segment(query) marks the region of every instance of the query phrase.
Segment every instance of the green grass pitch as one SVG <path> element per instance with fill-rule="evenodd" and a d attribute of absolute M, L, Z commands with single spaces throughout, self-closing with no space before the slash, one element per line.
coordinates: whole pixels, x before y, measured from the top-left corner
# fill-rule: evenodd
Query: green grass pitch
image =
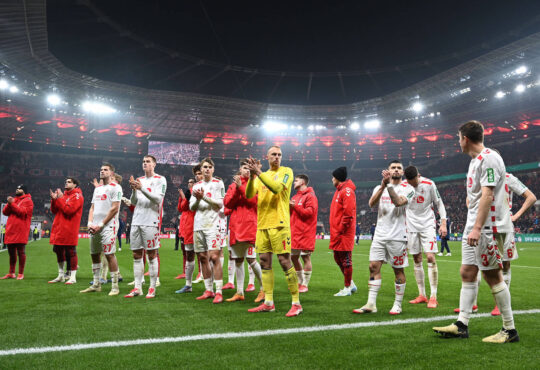
<path fill-rule="evenodd" d="M 117 254 L 124 282 L 120 283 L 121 296 L 107 297 L 111 284 L 105 285 L 102 293 L 80 294 L 79 290 L 86 288 L 91 278 L 88 240 L 81 240 L 78 250 L 80 268 L 76 285 L 47 284 L 57 273 L 55 256 L 47 239 L 27 245 L 27 265 L 24 281 L 0 280 L 0 350 L 100 342 L 306 327 L 324 325 L 385 321 L 452 315 L 459 302 L 460 280 L 460 243 L 451 243 L 452 257 L 438 257 L 439 279 L 439 308 L 427 309 L 425 305 L 412 305 L 407 302 L 418 294 L 413 272 L 411 256 L 406 270 L 407 282 L 402 315 L 395 317 L 388 314 L 394 299 L 393 274 L 390 267 L 385 265 L 382 272 L 382 287 L 377 301 L 378 313 L 364 316 L 352 314 L 352 309 L 362 306 L 367 299 L 369 241 L 363 241 L 353 251 L 354 279 L 359 291 L 350 297 L 333 297 L 343 285 L 343 279 L 328 249 L 328 241 L 318 241 L 313 258 L 314 270 L 308 293 L 300 295 L 305 312 L 298 317 L 287 319 L 284 315 L 290 307 L 290 299 L 284 275 L 274 259 L 276 313 L 250 314 L 247 309 L 255 306 L 256 292 L 246 293 L 246 301 L 214 305 L 209 301 L 196 301 L 195 297 L 203 292 L 203 284 L 194 284 L 194 293 L 182 295 L 173 294 L 185 281 L 173 279 L 180 271 L 181 252 L 174 251 L 174 240 L 163 240 L 161 251 L 161 285 L 155 299 L 123 299 L 130 289 L 126 282 L 132 281 L 132 255 L 127 247 Z M 0 356 L 0 368 L 93 368 L 415 368 L 538 368 L 540 343 L 540 314 L 524 314 L 514 316 L 522 342 L 497 346 L 482 343 L 481 339 L 498 331 L 502 325 L 499 317 L 471 318 L 469 340 L 442 339 L 430 330 L 432 326 L 451 323 L 453 319 L 429 322 L 280 335 L 167 343 L 32 354 Z M 540 309 L 540 296 L 537 285 L 540 280 L 540 244 L 518 244 L 520 258 L 513 263 L 511 291 L 513 310 Z M 482 282 L 479 295 L 480 312 L 491 312 L 494 302 L 486 283 Z M 8 252 L 1 252 L 0 267 L 7 273 Z M 234 291 L 224 291 L 224 298 L 232 296 Z M 424 263 L 428 293 L 427 268 Z"/>

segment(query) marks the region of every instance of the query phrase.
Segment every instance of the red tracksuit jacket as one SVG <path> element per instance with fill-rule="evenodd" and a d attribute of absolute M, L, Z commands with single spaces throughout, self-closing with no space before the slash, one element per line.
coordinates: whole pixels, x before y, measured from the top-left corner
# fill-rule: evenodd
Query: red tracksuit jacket
<path fill-rule="evenodd" d="M 3 209 L 3 214 L 8 217 L 4 239 L 4 244 L 27 244 L 30 230 L 30 227 L 33 210 L 34 205 L 30 194 L 25 194 L 25 195 L 14 197 L 14 202 L 10 204 L 8 203 Z"/>
<path fill-rule="evenodd" d="M 179 198 L 177 210 L 182 213 L 180 220 L 179 226 L 179 230 L 180 234 L 184 239 L 184 244 L 193 244 L 193 236 L 194 220 L 195 212 L 189 209 L 189 201 L 186 199 Z"/>
<path fill-rule="evenodd" d="M 354 241 L 356 225 L 356 207 L 355 186 L 349 178 L 337 187 L 336 191 L 332 200 L 330 211 L 330 249 L 340 251 L 352 251 L 354 247 Z"/>
<path fill-rule="evenodd" d="M 65 192 L 63 197 L 58 199 L 51 199 L 51 211 L 55 216 L 52 227 L 50 238 L 50 244 L 68 246 L 76 246 L 78 243 L 78 236 L 83 209 L 84 200 L 81 188 L 76 188 Z"/>
<path fill-rule="evenodd" d="M 295 202 L 295 206 L 290 207 L 291 218 L 290 219 L 292 238 L 292 249 L 304 250 L 309 251 L 314 251 L 316 239 L 316 232 L 318 209 L 318 201 L 312 187 L 308 187 L 303 191 L 298 191 L 292 198 Z"/>
<path fill-rule="evenodd" d="M 224 198 L 224 206 L 232 211 L 229 219 L 230 241 L 230 245 L 233 245 L 239 242 L 248 242 L 253 244 L 255 243 L 257 228 L 257 196 L 250 199 L 245 198 L 245 192 L 248 180 L 249 179 L 241 177 L 242 184 L 240 188 L 233 182 L 228 188 L 227 192 Z"/>

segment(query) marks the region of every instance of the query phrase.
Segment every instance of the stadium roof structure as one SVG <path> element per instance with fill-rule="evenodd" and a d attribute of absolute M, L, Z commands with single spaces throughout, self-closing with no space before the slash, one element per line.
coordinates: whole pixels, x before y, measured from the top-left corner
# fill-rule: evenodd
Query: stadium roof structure
<path fill-rule="evenodd" d="M 101 80 L 69 69 L 50 52 L 48 42 L 46 5 L 44 0 L 11 0 L 0 3 L 0 77 L 17 86 L 21 94 L 1 92 L 0 137 L 18 140 L 48 141 L 70 146 L 95 147 L 117 150 L 122 146 L 125 151 L 142 150 L 146 139 L 209 143 L 214 145 L 207 152 L 223 153 L 228 144 L 257 145 L 274 141 L 289 142 L 300 148 L 312 146 L 330 147 L 336 142 L 344 143 L 344 150 L 367 142 L 367 147 L 393 143 L 397 150 L 407 138 L 424 137 L 427 144 L 449 151 L 455 147 L 455 142 L 432 144 L 446 135 L 449 141 L 460 122 L 473 118 L 494 123 L 494 127 L 501 127 L 501 132 L 516 131 L 524 121 L 531 135 L 537 135 L 540 128 L 540 109 L 537 104 L 540 93 L 540 32 L 525 37 L 403 89 L 373 99 L 338 105 L 302 105 L 274 104 L 213 95 L 148 89 Z M 82 101 L 97 101 L 114 107 L 114 114 L 104 117 L 82 111 Z M 58 93 L 65 101 L 61 107 L 45 107 L 44 98 L 50 92 Z M 379 128 L 367 128 L 362 124 L 377 121 Z M 237 145 L 231 145 L 228 152 L 238 154 Z M 275 132 L 264 131 L 265 123 Z M 522 85 L 522 91 L 517 92 L 516 84 Z"/>

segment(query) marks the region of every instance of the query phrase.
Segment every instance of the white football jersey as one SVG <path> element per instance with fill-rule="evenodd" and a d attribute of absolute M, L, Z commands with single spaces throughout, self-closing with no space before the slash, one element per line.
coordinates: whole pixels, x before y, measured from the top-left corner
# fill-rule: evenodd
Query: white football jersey
<path fill-rule="evenodd" d="M 132 225 L 153 226 L 160 227 L 162 218 L 163 203 L 167 185 L 165 177 L 155 174 L 154 176 L 150 177 L 143 176 L 136 179 L 141 182 L 142 188 L 151 195 L 157 195 L 159 199 L 158 203 L 152 202 L 141 190 L 137 190 L 136 193 L 137 200 L 134 210 L 132 221 Z"/>
<path fill-rule="evenodd" d="M 405 217 L 406 205 L 401 207 L 397 207 L 393 204 L 386 188 L 383 192 L 378 204 L 378 214 L 376 228 L 373 240 L 392 240 L 407 241 L 407 236 L 406 221 Z M 408 184 L 404 183 L 394 186 L 397 195 L 406 197 L 409 203 L 411 202 L 415 194 L 414 188 Z M 374 189 L 373 194 L 380 188 L 380 185 Z"/>
<path fill-rule="evenodd" d="M 506 169 L 502 158 L 498 153 L 488 148 L 486 148 L 475 158 L 471 160 L 467 176 L 467 197 L 469 204 L 467 219 L 464 234 L 467 235 L 472 229 L 476 221 L 480 201 L 482 194 L 482 186 L 494 187 L 494 198 L 491 204 L 489 213 L 481 232 L 488 232 L 490 231 L 504 233 L 511 232 L 513 229 L 508 202 L 508 196 L 505 189 Z"/>
<path fill-rule="evenodd" d="M 194 231 L 207 230 L 215 231 L 219 225 L 220 221 L 219 214 L 219 209 L 215 210 L 210 204 L 203 199 L 201 199 L 196 209 L 193 208 L 197 200 L 195 196 L 192 195 L 190 199 L 190 209 L 196 211 L 194 219 Z M 208 182 L 200 181 L 193 186 L 192 193 L 199 189 L 203 189 L 205 198 L 207 197 L 222 204 L 225 193 L 225 189 L 223 181 L 213 178 Z"/>
<path fill-rule="evenodd" d="M 509 206 L 512 214 L 513 198 L 514 192 L 520 196 L 524 194 L 528 189 L 518 178 L 511 174 L 507 173 L 505 178 L 506 180 L 505 189 L 507 193 Z"/>
<path fill-rule="evenodd" d="M 426 228 L 436 228 L 436 221 L 433 209 L 433 204 L 436 204 L 442 219 L 446 219 L 446 212 L 442 200 L 434 182 L 428 178 L 420 177 L 420 181 L 415 189 L 415 194 L 411 201 L 407 204 L 406 215 L 406 220 L 407 230 L 410 232 L 421 232 L 426 230 Z"/>
<path fill-rule="evenodd" d="M 112 202 L 121 201 L 123 194 L 121 186 L 111 181 L 108 185 L 101 185 L 95 188 L 92 199 L 92 204 L 94 205 L 93 216 L 93 224 L 97 225 L 104 220 L 112 206 Z M 118 212 L 117 215 L 111 219 L 105 227 L 118 225 Z"/>

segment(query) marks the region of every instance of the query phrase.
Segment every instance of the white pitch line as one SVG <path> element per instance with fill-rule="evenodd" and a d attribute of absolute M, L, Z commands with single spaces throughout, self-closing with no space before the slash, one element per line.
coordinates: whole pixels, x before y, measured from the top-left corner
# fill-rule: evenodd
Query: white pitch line
<path fill-rule="evenodd" d="M 303 327 L 260 331 L 237 332 L 205 334 L 175 337 L 154 338 L 107 342 L 103 342 L 43 347 L 19 348 L 14 349 L 0 350 L 0 356 L 5 356 L 23 354 L 31 354 L 66 351 L 71 351 L 102 348 L 121 347 L 150 344 L 171 343 L 199 341 L 206 340 L 227 339 L 294 334 L 312 332 L 344 330 L 367 327 L 388 326 L 422 323 L 446 320 L 455 320 L 457 315 L 447 315 L 425 318 L 416 318 L 400 320 L 376 321 L 318 326 Z M 540 314 L 540 309 L 531 309 L 529 310 L 521 310 L 512 312 L 514 315 L 533 314 Z M 490 313 L 473 314 L 473 318 L 486 317 L 491 317 Z"/>

